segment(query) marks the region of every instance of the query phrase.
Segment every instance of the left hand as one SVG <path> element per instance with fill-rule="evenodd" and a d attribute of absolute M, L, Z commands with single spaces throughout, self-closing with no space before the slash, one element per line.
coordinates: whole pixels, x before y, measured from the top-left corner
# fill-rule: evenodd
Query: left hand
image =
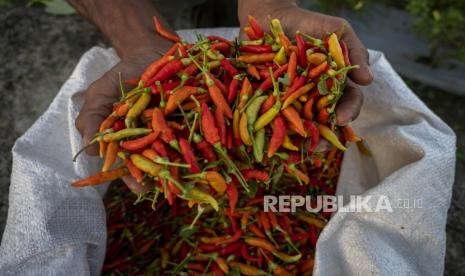
<path fill-rule="evenodd" d="M 335 32 L 339 30 L 344 29 L 342 40 L 346 41 L 352 63 L 361 66 L 357 69 L 354 69 L 349 75 L 349 81 L 343 95 L 336 108 L 337 125 L 346 125 L 357 118 L 363 102 L 363 96 L 357 85 L 369 85 L 373 80 L 373 76 L 368 61 L 368 52 L 366 48 L 359 39 L 350 25 L 345 19 L 340 18 L 306 10 L 298 7 L 294 0 L 239 0 L 238 15 L 241 27 L 241 31 L 240 38 L 247 39 L 242 30 L 248 23 L 247 18 L 248 15 L 255 17 L 265 31 L 269 33 L 269 23 L 268 16 L 279 19 L 286 33 L 293 34 L 299 30 L 310 35 L 317 37 L 322 37 L 329 32 Z"/>

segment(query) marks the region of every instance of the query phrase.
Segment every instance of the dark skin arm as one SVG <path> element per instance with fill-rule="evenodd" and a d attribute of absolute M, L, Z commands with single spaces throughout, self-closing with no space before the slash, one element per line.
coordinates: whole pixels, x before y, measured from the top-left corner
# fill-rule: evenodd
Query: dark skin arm
<path fill-rule="evenodd" d="M 77 9 L 79 13 L 95 24 L 109 40 L 122 60 L 100 78 L 91 84 L 85 93 L 85 102 L 76 121 L 76 127 L 80 132 L 86 144 L 92 140 L 102 120 L 111 113 L 113 103 L 120 97 L 118 75 L 120 71 L 124 79 L 137 79 L 146 66 L 160 56 L 156 52 L 165 52 L 173 43 L 155 33 L 152 18 L 155 14 L 160 18 L 156 9 L 149 0 L 69 0 L 70 4 Z M 87 150 L 87 154 L 97 155 L 98 149 L 96 145 Z"/>
<path fill-rule="evenodd" d="M 76 126 L 83 137 L 84 143 L 88 144 L 94 137 L 103 119 L 111 113 L 113 103 L 117 101 L 120 94 L 119 89 L 118 73 L 121 73 L 124 79 L 137 79 L 148 64 L 160 56 L 156 53 L 166 51 L 173 43 L 158 35 L 154 30 L 152 18 L 155 15 L 162 20 L 163 26 L 168 26 L 150 0 L 67 0 L 83 16 L 96 25 L 110 41 L 122 60 L 101 77 L 90 85 L 85 94 L 85 102 L 76 121 Z M 340 29 L 342 25 L 346 24 L 343 40 L 347 43 L 353 63 L 360 65 L 360 69 L 354 70 L 350 76 L 353 82 L 347 88 L 336 110 L 338 123 L 343 125 L 355 119 L 360 111 L 363 100 L 362 96 L 356 84 L 366 85 L 372 82 L 373 76 L 369 68 L 367 51 L 345 20 L 339 18 L 313 12 L 298 8 L 295 0 L 238 0 L 239 20 L 242 27 L 247 24 L 247 15 L 253 15 L 267 31 L 268 24 L 267 15 L 281 20 L 286 32 L 293 33 L 298 30 L 320 38 L 326 32 L 333 32 Z M 125 177 L 124 180 L 134 192 L 144 190 L 132 177 Z M 95 145 L 87 149 L 88 154 L 97 155 L 99 148 Z"/>
<path fill-rule="evenodd" d="M 79 13 L 97 26 L 109 40 L 122 60 L 99 79 L 92 83 L 85 93 L 85 102 L 75 123 L 77 128 L 83 137 L 84 143 L 88 144 L 94 137 L 99 128 L 100 123 L 111 113 L 113 104 L 120 97 L 118 73 L 121 73 L 124 79 L 137 79 L 149 63 L 160 57 L 158 52 L 163 52 L 170 48 L 173 43 L 159 36 L 154 30 L 152 18 L 154 15 L 162 19 L 158 12 L 149 0 L 67 0 Z M 132 176 L 124 176 L 123 180 L 132 191 L 138 193 L 147 191 L 154 184 L 148 183 L 142 187 Z M 98 155 L 98 146 L 94 145 L 85 150 L 89 155 Z M 163 20 L 163 26 L 168 26 Z"/>

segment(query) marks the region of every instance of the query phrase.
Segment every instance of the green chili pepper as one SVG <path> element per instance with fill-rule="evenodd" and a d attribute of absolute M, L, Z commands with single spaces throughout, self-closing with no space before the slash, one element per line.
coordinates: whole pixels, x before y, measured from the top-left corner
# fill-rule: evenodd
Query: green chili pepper
<path fill-rule="evenodd" d="M 126 128 L 128 129 L 124 129 L 117 132 L 109 133 L 105 134 L 102 138 L 104 142 L 118 141 L 126 138 L 143 135 L 150 133 L 153 130 L 146 128 Z"/>
<path fill-rule="evenodd" d="M 247 108 L 246 110 L 247 122 L 249 126 L 253 126 L 253 125 L 257 118 L 261 105 L 267 100 L 268 96 L 259 96 L 253 100 Z"/>
<path fill-rule="evenodd" d="M 347 149 L 339 140 L 335 133 L 330 130 L 327 126 L 321 124 L 317 126 L 320 133 L 321 137 L 322 136 L 334 146 L 340 150 L 342 151 L 346 151 Z"/>
<path fill-rule="evenodd" d="M 253 150 L 254 156 L 257 162 L 262 162 L 264 153 L 263 155 L 263 153 L 265 144 L 265 129 L 263 128 L 256 132 L 253 145 Z"/>
<path fill-rule="evenodd" d="M 210 195 L 208 193 L 204 192 L 199 189 L 194 187 L 185 194 L 183 196 L 185 199 L 190 200 L 196 201 L 203 202 L 210 204 L 214 210 L 218 211 L 219 210 L 219 206 L 217 201 Z"/>

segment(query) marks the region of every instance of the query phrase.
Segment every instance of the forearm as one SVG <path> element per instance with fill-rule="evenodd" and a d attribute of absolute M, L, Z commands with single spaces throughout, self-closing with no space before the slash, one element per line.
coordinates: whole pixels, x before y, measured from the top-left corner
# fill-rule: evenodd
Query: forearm
<path fill-rule="evenodd" d="M 150 0 L 67 0 L 79 13 L 97 26 L 109 40 L 120 56 L 123 58 L 143 52 L 152 51 L 156 49 L 162 50 L 167 48 L 173 43 L 160 36 L 155 32 L 152 19 L 154 15 L 160 18 L 160 15 Z"/>

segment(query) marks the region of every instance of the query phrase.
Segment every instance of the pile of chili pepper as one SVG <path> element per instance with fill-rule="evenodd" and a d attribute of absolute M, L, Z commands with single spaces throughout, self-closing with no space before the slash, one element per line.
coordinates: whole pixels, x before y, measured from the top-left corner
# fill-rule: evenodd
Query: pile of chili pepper
<path fill-rule="evenodd" d="M 120 188 L 107 205 L 109 214 L 109 240 L 104 272 L 136 273 L 140 272 L 206 274 L 222 275 L 227 273 L 248 275 L 271 274 L 282 275 L 311 274 L 316 240 L 331 213 L 276 213 L 263 211 L 263 195 L 311 195 L 334 194 L 346 142 L 361 142 L 350 126 L 340 127 L 336 125 L 335 107 L 343 92 L 349 71 L 356 67 L 350 63 L 347 46 L 334 32 L 321 39 L 299 32 L 288 38 L 277 18 L 270 20 L 271 34 L 265 33 L 253 17 L 249 16 L 249 26 L 244 28 L 250 40 L 244 41 L 230 41 L 221 37 L 197 35 L 197 43 L 188 43 L 165 30 L 158 20 L 154 18 L 157 32 L 176 43 L 165 54 L 147 67 L 139 79 L 125 81 L 134 87 L 127 92 L 121 80 L 121 98 L 114 106 L 113 111 L 102 123 L 92 143 L 98 143 L 103 164 L 101 172 L 72 184 L 78 187 L 94 185 L 131 175 L 144 188 L 133 206 L 133 198 Z M 330 150 L 319 153 L 318 146 L 324 140 L 331 145 Z"/>

